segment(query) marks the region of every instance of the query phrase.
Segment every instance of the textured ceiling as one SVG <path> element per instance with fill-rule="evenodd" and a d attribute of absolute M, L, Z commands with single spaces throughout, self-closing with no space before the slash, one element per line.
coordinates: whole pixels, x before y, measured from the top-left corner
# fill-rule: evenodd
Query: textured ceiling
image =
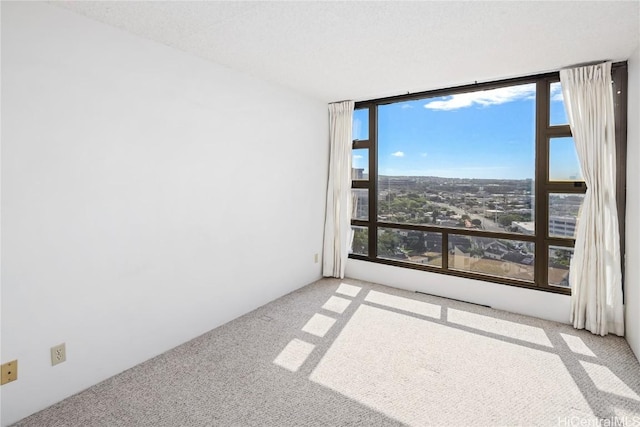
<path fill-rule="evenodd" d="M 640 38 L 640 2 L 636 1 L 502 2 L 471 1 L 467 2 L 331 2 L 325 1 L 287 2 L 179 2 L 56 2 L 52 3 L 138 35 L 194 54 L 226 66 L 291 88 L 326 101 L 349 99 L 361 100 L 548 71 L 574 64 L 604 59 L 626 60 L 638 45 Z"/>

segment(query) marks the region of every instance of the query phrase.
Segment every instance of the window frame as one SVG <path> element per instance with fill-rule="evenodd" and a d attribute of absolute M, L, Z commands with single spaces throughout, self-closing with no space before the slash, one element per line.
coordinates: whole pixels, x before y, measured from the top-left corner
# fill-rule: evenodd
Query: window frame
<path fill-rule="evenodd" d="M 569 125 L 550 125 L 550 85 L 559 81 L 559 72 L 548 73 L 456 87 L 356 102 L 355 109 L 368 109 L 368 140 L 353 140 L 352 149 L 368 148 L 368 180 L 352 180 L 352 188 L 369 189 L 369 220 L 351 220 L 351 225 L 368 228 L 368 255 L 351 253 L 348 258 L 490 282 L 563 294 L 570 294 L 569 288 L 548 284 L 549 246 L 575 247 L 574 238 L 549 236 L 549 195 L 554 193 L 573 194 L 584 194 L 587 186 L 581 181 L 549 181 L 549 149 L 551 138 L 572 136 Z M 535 168 L 534 211 L 535 231 L 534 235 L 427 225 L 387 222 L 378 220 L 378 135 L 377 130 L 378 106 L 396 103 L 457 94 L 473 91 L 492 89 L 528 83 L 536 83 L 535 133 Z M 535 244 L 534 272 L 534 282 L 517 279 L 453 269 L 449 267 L 449 238 L 450 234 L 494 238 L 531 242 Z M 377 252 L 377 237 L 379 228 L 441 233 L 441 267 L 437 267 L 378 257 Z M 613 63 L 612 70 L 615 115 L 616 119 L 617 199 L 620 234 L 622 271 L 624 272 L 624 247 L 626 176 L 627 62 Z"/>

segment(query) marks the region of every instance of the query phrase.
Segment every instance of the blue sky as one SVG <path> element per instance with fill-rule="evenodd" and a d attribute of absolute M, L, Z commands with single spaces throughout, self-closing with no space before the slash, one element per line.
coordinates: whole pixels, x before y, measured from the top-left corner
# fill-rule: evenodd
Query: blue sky
<path fill-rule="evenodd" d="M 378 108 L 379 175 L 414 176 L 430 176 L 468 178 L 522 179 L 534 177 L 535 148 L 535 85 L 529 84 L 483 91 L 383 105 Z M 569 179 L 580 174 L 572 139 L 557 139 L 551 143 L 551 164 L 556 176 L 563 179 Z M 551 124 L 567 123 L 559 83 L 551 87 Z M 354 139 L 366 139 L 366 110 L 357 110 L 354 115 Z M 354 150 L 353 167 L 367 167 L 367 151 Z"/>

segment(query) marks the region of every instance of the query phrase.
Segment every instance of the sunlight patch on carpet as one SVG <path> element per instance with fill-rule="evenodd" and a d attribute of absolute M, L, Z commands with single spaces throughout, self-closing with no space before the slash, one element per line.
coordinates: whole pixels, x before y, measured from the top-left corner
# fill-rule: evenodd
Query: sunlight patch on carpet
<path fill-rule="evenodd" d="M 324 337 L 324 336 L 334 324 L 336 320 L 330 317 L 317 313 L 303 326 L 302 331 L 306 332 L 319 337 Z"/>
<path fill-rule="evenodd" d="M 346 309 L 350 305 L 351 301 L 347 299 L 334 296 L 331 296 L 327 301 L 322 307 L 323 309 L 337 313 L 342 314 Z"/>
<path fill-rule="evenodd" d="M 274 359 L 273 363 L 295 373 L 302 365 L 316 346 L 299 339 L 292 339 L 278 356 Z"/>
<path fill-rule="evenodd" d="M 392 295 L 371 290 L 365 298 L 365 301 L 393 308 L 428 317 L 439 319 L 441 315 L 441 306 L 411 299 Z"/>
<path fill-rule="evenodd" d="M 357 286 L 347 284 L 345 283 L 341 283 L 336 291 L 336 293 L 341 294 L 352 297 L 356 297 L 362 288 Z"/>
<path fill-rule="evenodd" d="M 575 353 L 593 357 L 597 357 L 589 348 L 582 339 L 576 336 L 562 333 L 560 335 L 567 345 L 571 351 Z"/>
<path fill-rule="evenodd" d="M 507 337 L 525 341 L 548 347 L 553 347 L 544 330 L 540 328 L 477 314 L 449 308 L 447 311 L 447 320 L 452 323 L 457 324 Z"/>
<path fill-rule="evenodd" d="M 638 395 L 607 367 L 600 365 L 584 361 L 579 361 L 597 388 L 605 392 L 636 400 L 640 402 L 640 398 Z"/>
<path fill-rule="evenodd" d="M 310 375 L 309 379 L 410 426 L 436 425 L 466 425 L 472 420 L 474 425 L 526 424 L 536 419 L 540 425 L 556 425 L 560 416 L 594 414 L 558 355 L 529 347 L 503 341 L 418 318 L 363 304 L 358 308 Z M 450 403 L 465 402 L 463 407 Z"/>

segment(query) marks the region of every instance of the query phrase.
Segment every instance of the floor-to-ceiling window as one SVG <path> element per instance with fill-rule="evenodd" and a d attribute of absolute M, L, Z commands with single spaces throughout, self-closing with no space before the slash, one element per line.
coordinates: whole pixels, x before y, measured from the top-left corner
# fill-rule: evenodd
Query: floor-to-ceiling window
<path fill-rule="evenodd" d="M 586 189 L 564 107 L 558 73 L 548 74 L 361 102 L 356 103 L 353 125 L 352 186 L 353 211 L 352 216 L 353 239 L 350 257 L 381 263 L 564 293 L 568 293 L 568 276 L 573 250 L 577 218 Z M 626 64 L 616 64 L 613 71 L 617 126 L 619 204 L 620 216 L 624 211 L 624 159 L 626 135 Z"/>

